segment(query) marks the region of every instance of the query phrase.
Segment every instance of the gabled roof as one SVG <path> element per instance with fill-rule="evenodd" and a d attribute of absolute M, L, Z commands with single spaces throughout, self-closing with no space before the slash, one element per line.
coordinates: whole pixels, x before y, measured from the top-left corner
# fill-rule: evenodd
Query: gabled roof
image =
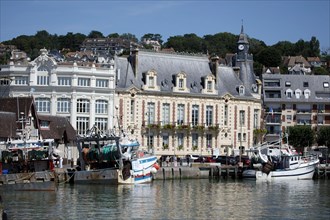
<path fill-rule="evenodd" d="M 49 123 L 49 129 L 42 129 L 41 127 L 40 132 L 41 134 L 44 139 L 49 139 L 60 140 L 64 139 L 64 142 L 71 142 L 75 140 L 76 138 L 76 132 L 70 123 L 67 118 L 58 116 L 43 115 L 39 115 L 39 124 L 41 120 L 42 121 L 48 121 Z"/>
<path fill-rule="evenodd" d="M 6 112 L 10 112 L 15 114 L 16 118 L 17 121 L 21 115 L 22 114 L 26 115 L 27 117 L 30 113 L 31 114 L 34 116 L 35 116 L 36 111 L 33 99 L 33 97 L 6 97 L 4 98 L 0 98 L 0 111 Z"/>

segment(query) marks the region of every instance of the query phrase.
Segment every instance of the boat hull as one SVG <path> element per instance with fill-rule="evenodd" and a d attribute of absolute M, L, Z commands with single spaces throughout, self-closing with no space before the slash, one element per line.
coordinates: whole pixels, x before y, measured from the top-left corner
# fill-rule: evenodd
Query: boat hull
<path fill-rule="evenodd" d="M 308 165 L 299 167 L 295 169 L 285 170 L 286 169 L 280 170 L 270 171 L 269 174 L 267 174 L 261 171 L 256 171 L 256 179 L 259 180 L 263 180 L 282 179 L 290 179 L 297 180 L 308 179 L 312 179 L 314 175 L 315 169 L 317 164 L 311 164 L 313 165 Z"/>
<path fill-rule="evenodd" d="M 72 174 L 75 176 L 71 177 L 75 179 L 72 181 L 76 184 L 117 184 L 118 179 L 117 174 L 117 169 L 114 169 L 110 168 L 108 169 L 100 169 L 84 171 L 76 171 Z"/>
<path fill-rule="evenodd" d="M 53 171 L 39 171 L 41 172 L 25 173 L 20 173 L 10 174 L 0 175 L 0 187 L 4 189 L 9 189 L 19 191 L 54 191 L 57 189 L 58 183 L 55 172 Z"/>
<path fill-rule="evenodd" d="M 132 167 L 132 169 L 128 171 L 124 169 L 122 170 L 118 170 L 118 183 L 121 184 L 133 184 L 150 183 L 153 179 L 152 175 L 157 172 L 157 170 L 155 164 L 157 164 L 157 157 L 155 156 L 148 156 L 150 157 L 146 157 L 135 159 L 131 161 Z"/>

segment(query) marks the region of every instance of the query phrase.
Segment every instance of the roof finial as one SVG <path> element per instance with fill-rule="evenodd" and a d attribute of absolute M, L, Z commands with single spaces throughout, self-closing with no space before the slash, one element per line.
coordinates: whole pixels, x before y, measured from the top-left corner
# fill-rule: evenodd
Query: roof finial
<path fill-rule="evenodd" d="M 242 22 L 241 27 L 241 33 L 244 33 L 243 24 L 243 19 L 240 21 Z"/>

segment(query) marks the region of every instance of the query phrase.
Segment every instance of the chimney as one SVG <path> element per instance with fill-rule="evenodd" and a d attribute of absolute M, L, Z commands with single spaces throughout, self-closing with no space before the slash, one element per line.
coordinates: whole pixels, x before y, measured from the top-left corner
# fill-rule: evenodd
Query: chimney
<path fill-rule="evenodd" d="M 132 66 L 135 77 L 137 77 L 138 69 L 138 50 L 139 52 L 138 48 L 136 48 L 132 50 Z"/>
<path fill-rule="evenodd" d="M 216 79 L 217 79 L 218 75 L 219 58 L 217 55 L 213 55 L 211 58 L 211 70 Z"/>

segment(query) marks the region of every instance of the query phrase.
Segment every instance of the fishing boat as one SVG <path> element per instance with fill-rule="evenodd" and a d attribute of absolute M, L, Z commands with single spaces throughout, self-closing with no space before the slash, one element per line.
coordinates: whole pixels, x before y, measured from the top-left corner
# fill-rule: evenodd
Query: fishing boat
<path fill-rule="evenodd" d="M 74 183 L 105 183 L 128 184 L 132 184 L 147 183 L 152 181 L 152 174 L 157 172 L 159 168 L 157 161 L 157 157 L 147 152 L 140 149 L 140 144 L 135 140 L 129 139 L 127 135 L 104 135 L 94 126 L 85 137 L 78 137 L 77 142 L 78 151 L 80 152 L 80 170 L 74 173 Z"/>
<path fill-rule="evenodd" d="M 6 143 L 6 150 L 1 150 L 0 175 L 0 183 L 1 189 L 5 189 L 25 191 L 55 191 L 58 185 L 57 176 L 54 170 L 53 160 L 51 158 L 52 150 L 51 145 L 54 141 L 50 140 L 40 141 L 24 140 L 14 140 Z"/>
<path fill-rule="evenodd" d="M 318 166 L 319 162 L 317 155 L 307 155 L 303 156 L 298 154 L 295 149 L 290 146 L 285 144 L 281 144 L 281 142 L 275 142 L 271 143 L 265 143 L 257 147 L 251 149 L 250 152 L 252 152 L 252 166 L 253 168 L 245 170 L 242 174 L 243 178 L 251 178 L 259 180 L 286 179 L 293 179 L 297 180 L 304 179 L 312 179 L 316 168 Z"/>

